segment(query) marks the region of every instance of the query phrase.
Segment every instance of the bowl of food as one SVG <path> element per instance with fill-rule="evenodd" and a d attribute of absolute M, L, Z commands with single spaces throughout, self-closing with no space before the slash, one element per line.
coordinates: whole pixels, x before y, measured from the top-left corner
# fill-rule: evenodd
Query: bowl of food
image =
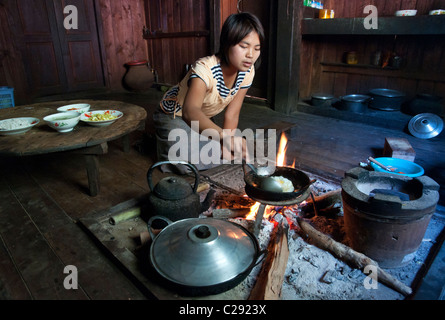
<path fill-rule="evenodd" d="M 429 13 L 429 15 L 445 15 L 445 10 L 441 9 L 437 9 L 435 10 L 431 10 Z"/>
<path fill-rule="evenodd" d="M 54 114 L 44 117 L 44 121 L 52 128 L 61 133 L 65 133 L 73 131 L 74 128 L 79 122 L 81 114 L 76 111 L 70 111 Z"/>
<path fill-rule="evenodd" d="M 399 10 L 395 12 L 395 16 L 401 17 L 408 16 L 415 16 L 417 14 L 417 10 Z"/>
<path fill-rule="evenodd" d="M 90 125 L 99 127 L 106 126 L 110 125 L 123 116 L 123 113 L 119 111 L 115 110 L 100 110 L 96 111 L 92 111 L 88 112 L 82 114 L 80 118 L 81 121 Z"/>
<path fill-rule="evenodd" d="M 386 157 L 376 158 L 375 160 L 387 167 L 392 171 L 388 171 L 382 168 L 373 162 L 371 162 L 371 165 L 374 170 L 378 172 L 388 172 L 394 174 L 406 176 L 411 177 L 418 177 L 424 175 L 424 169 L 416 163 L 406 160 L 397 158 Z"/>
<path fill-rule="evenodd" d="M 73 104 L 62 106 L 56 109 L 60 112 L 75 111 L 81 114 L 89 111 L 91 106 L 88 104 L 83 103 L 81 104 Z"/>
<path fill-rule="evenodd" d="M 0 135 L 13 135 L 26 133 L 39 123 L 40 121 L 39 119 L 32 117 L 21 117 L 19 118 L 13 118 L 4 120 L 0 120 Z"/>

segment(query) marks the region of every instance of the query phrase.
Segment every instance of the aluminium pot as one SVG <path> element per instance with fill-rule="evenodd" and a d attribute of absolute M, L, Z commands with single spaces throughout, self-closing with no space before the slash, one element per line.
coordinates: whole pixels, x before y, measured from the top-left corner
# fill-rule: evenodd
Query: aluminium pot
<path fill-rule="evenodd" d="M 239 225 L 228 221 L 211 218 L 191 218 L 172 222 L 163 216 L 153 216 L 148 223 L 148 230 L 153 240 L 150 249 L 149 258 L 151 267 L 157 272 L 164 284 L 179 293 L 188 296 L 200 296 L 217 294 L 232 289 L 246 278 L 255 266 L 261 262 L 265 252 L 260 250 L 258 240 L 250 231 Z M 153 235 L 152 226 L 160 222 L 167 224 L 157 236 Z"/>
<path fill-rule="evenodd" d="M 358 94 L 352 94 L 341 97 L 340 101 L 339 106 L 338 108 L 341 110 L 353 112 L 357 113 L 361 113 L 366 112 L 369 102 L 371 98 L 370 96 Z"/>
<path fill-rule="evenodd" d="M 385 111 L 400 111 L 405 98 L 405 94 L 396 90 L 380 88 L 378 89 L 372 89 L 369 93 L 372 99 L 369 104 L 369 108 Z"/>
<path fill-rule="evenodd" d="M 331 106 L 332 102 L 333 102 L 334 96 L 327 94 L 320 93 L 316 93 L 311 96 L 311 102 L 312 106 L 323 107 L 327 107 Z"/>

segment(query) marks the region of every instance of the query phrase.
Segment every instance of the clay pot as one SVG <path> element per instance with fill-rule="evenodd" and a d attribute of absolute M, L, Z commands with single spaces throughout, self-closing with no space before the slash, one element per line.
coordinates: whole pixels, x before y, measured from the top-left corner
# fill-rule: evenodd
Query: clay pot
<path fill-rule="evenodd" d="M 133 61 L 126 63 L 127 68 L 128 68 L 127 72 L 124 77 L 123 82 L 124 86 L 129 90 L 137 92 L 141 92 L 146 91 L 151 88 L 154 82 L 154 76 L 150 66 L 149 65 L 148 61 L 144 60 L 136 60 L 138 61 Z"/>

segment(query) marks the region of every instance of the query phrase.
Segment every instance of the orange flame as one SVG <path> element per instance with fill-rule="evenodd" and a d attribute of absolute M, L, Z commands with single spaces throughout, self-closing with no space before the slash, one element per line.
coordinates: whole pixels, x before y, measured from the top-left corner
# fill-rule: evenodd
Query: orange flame
<path fill-rule="evenodd" d="M 282 167 L 286 166 L 286 153 L 288 146 L 288 140 L 285 134 L 283 132 L 280 139 L 280 141 L 277 156 L 277 161 L 276 165 Z M 250 220 L 255 220 L 256 215 L 261 204 L 257 201 L 250 209 L 250 210 L 249 214 L 245 217 L 245 219 Z M 266 206 L 263 219 L 264 218 L 268 218 L 276 213 L 276 212 L 272 206 Z M 295 158 L 291 167 L 295 169 L 295 160 L 296 162 Z"/>
<path fill-rule="evenodd" d="M 286 137 L 284 133 L 282 133 L 278 150 L 277 157 L 277 166 L 285 166 L 286 159 L 287 144 L 288 140 Z"/>
<path fill-rule="evenodd" d="M 250 211 L 248 215 L 246 215 L 245 219 L 248 220 L 255 220 L 257 213 L 261 204 L 262 203 L 256 202 L 250 209 Z M 268 219 L 272 216 L 276 214 L 275 208 L 272 206 L 266 206 L 265 211 L 263 217 L 263 219 Z"/>

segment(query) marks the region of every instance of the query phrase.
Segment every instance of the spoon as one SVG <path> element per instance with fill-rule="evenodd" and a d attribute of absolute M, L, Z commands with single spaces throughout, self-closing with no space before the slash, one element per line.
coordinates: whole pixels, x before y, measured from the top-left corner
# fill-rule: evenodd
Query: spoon
<path fill-rule="evenodd" d="M 283 190 L 279 182 L 270 177 L 275 171 L 276 170 L 275 166 L 261 166 L 257 167 L 249 163 L 245 162 L 244 162 L 260 179 L 260 188 L 266 191 L 273 192 L 283 192 Z"/>
<path fill-rule="evenodd" d="M 391 172 L 393 172 L 393 170 L 392 170 L 388 167 L 382 164 L 373 158 L 371 157 L 369 157 L 368 160 L 374 163 L 385 170 Z"/>
<path fill-rule="evenodd" d="M 276 169 L 275 166 L 259 166 L 257 167 L 251 164 L 247 163 L 246 163 L 249 167 L 257 176 L 266 177 L 270 176 L 274 173 Z"/>
<path fill-rule="evenodd" d="M 262 178 L 260 186 L 263 190 L 271 192 L 283 192 L 283 190 L 279 182 L 275 180 L 271 177 L 266 177 Z"/>

